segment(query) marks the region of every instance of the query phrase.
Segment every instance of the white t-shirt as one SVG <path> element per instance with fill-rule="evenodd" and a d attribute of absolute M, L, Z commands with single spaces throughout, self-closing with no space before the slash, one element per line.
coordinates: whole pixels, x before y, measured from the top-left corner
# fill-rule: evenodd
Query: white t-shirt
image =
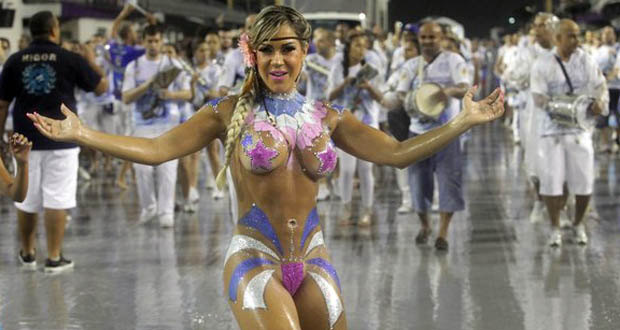
<path fill-rule="evenodd" d="M 459 55 L 452 52 L 442 51 L 434 60 L 432 63 L 428 64 L 421 55 L 407 61 L 403 66 L 397 88 L 398 92 L 406 93 L 423 83 L 433 83 L 437 84 L 443 88 L 455 86 L 459 84 L 465 84 L 469 85 L 471 77 L 470 71 L 464 59 Z M 449 98 L 448 105 L 437 121 L 414 117 L 411 118 L 410 131 L 417 134 L 421 134 L 446 123 L 458 114 L 460 110 L 460 100 L 453 98 Z M 418 76 L 418 69 L 419 61 L 423 61 L 424 78 L 422 82 Z"/>
<path fill-rule="evenodd" d="M 308 80 L 307 83 L 306 98 L 313 100 L 327 100 L 328 96 L 327 94 L 328 88 L 328 80 L 329 76 L 319 72 L 306 65 L 303 66 L 303 70 L 306 75 Z M 342 57 L 335 54 L 329 59 L 327 59 L 318 53 L 308 54 L 306 58 L 306 62 L 311 62 L 325 68 L 329 73 L 337 61 L 342 61 Z"/>
<path fill-rule="evenodd" d="M 617 55 L 618 51 L 617 44 L 611 46 L 607 45 L 602 45 L 594 51 L 592 55 L 591 55 L 605 76 L 612 71 L 617 62 Z M 606 83 L 610 89 L 620 89 L 620 81 L 617 77 Z"/>
<path fill-rule="evenodd" d="M 404 52 L 404 48 L 400 45 L 399 47 L 395 49 L 392 55 L 392 59 L 390 67 L 390 74 L 398 70 L 405 62 Z"/>
<path fill-rule="evenodd" d="M 373 127 L 378 127 L 379 108 L 377 103 L 373 100 L 368 91 L 348 84 L 344 89 L 341 95 L 332 102 L 352 111 L 355 116 L 364 123 Z M 343 83 L 345 79 L 342 62 L 340 61 L 333 66 L 328 80 L 328 94 Z M 361 63 L 356 65 L 349 67 L 348 77 L 355 77 L 362 67 Z M 380 88 L 379 78 L 379 74 L 369 82 L 376 88 Z"/>
<path fill-rule="evenodd" d="M 217 62 L 217 59 L 210 62 L 207 66 L 202 69 L 196 68 L 196 70 L 200 76 L 206 84 L 204 85 L 197 83 L 194 98 L 192 102 L 195 109 L 201 108 L 204 104 L 206 95 L 212 90 L 217 88 L 218 81 L 221 76 L 223 69 Z"/>
<path fill-rule="evenodd" d="M 601 88 L 605 86 L 605 79 L 601 71 L 595 61 L 583 50 L 578 48 L 571 55 L 568 61 L 563 63 L 574 89 L 574 94 L 579 95 L 587 95 L 600 99 L 604 103 L 603 112 L 608 114 L 608 107 L 607 103 L 609 99 L 608 92 L 606 86 L 603 92 Z M 532 93 L 542 95 L 551 98 L 555 96 L 568 94 L 570 89 L 561 67 L 555 57 L 558 52 L 551 52 L 540 57 L 534 62 L 530 80 L 530 89 Z M 541 136 L 582 133 L 584 130 L 580 128 L 575 128 L 558 125 L 550 118 L 545 109 L 536 109 L 542 113 L 539 130 Z M 602 91 L 604 95 L 596 95 Z"/>
<path fill-rule="evenodd" d="M 245 77 L 245 67 L 243 55 L 239 48 L 235 48 L 228 53 L 225 58 L 223 69 L 222 73 L 217 85 L 217 89 L 225 87 L 230 89 L 229 94 L 234 94 L 240 91 L 241 84 Z"/>
<path fill-rule="evenodd" d="M 180 123 L 180 110 L 178 106 L 179 101 L 158 100 L 156 91 L 150 89 L 131 104 L 136 131 L 138 135 L 142 131 L 150 131 L 154 134 L 158 134 L 175 126 Z M 149 60 L 144 55 L 133 61 L 126 68 L 123 84 L 123 92 L 130 90 L 142 84 L 159 72 L 172 66 L 176 66 L 180 68 L 180 65 L 165 55 L 161 55 L 159 59 L 154 61 Z M 190 79 L 185 72 L 181 72 L 171 84 L 166 88 L 170 91 L 190 90 Z"/>

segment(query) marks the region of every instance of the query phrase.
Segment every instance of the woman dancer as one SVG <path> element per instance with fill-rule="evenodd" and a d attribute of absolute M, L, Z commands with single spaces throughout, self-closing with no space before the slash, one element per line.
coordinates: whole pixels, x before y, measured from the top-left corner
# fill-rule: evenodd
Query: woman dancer
<path fill-rule="evenodd" d="M 356 78 L 363 66 L 371 66 L 377 73 L 379 69 L 364 61 L 367 50 L 366 43 L 366 36 L 361 32 L 352 30 L 344 45 L 344 50 L 341 63 L 337 63 L 332 69 L 329 78 L 329 100 L 343 106 L 351 111 L 357 119 L 374 128 L 379 128 L 379 108 L 374 99 L 381 99 L 381 95 L 373 86 L 379 85 L 378 74 L 373 80 L 360 79 Z M 341 226 L 351 224 L 351 207 L 353 184 L 353 179 L 356 168 L 359 175 L 363 209 L 357 225 L 370 226 L 374 193 L 374 180 L 371 163 L 360 159 L 339 149 L 338 154 L 340 162 L 340 169 L 339 184 L 344 211 L 340 221 Z"/>
<path fill-rule="evenodd" d="M 32 144 L 26 137 L 18 133 L 14 133 L 9 140 L 9 149 L 16 161 L 17 165 L 16 173 L 15 177 L 12 177 L 7 170 L 4 165 L 0 157 L 0 195 L 6 195 L 17 202 L 23 202 L 26 196 L 28 188 L 28 159 Z"/>
<path fill-rule="evenodd" d="M 186 122 L 157 138 L 141 138 L 109 135 L 86 128 L 65 106 L 61 107 L 67 118 L 63 120 L 55 120 L 35 114 L 29 115 L 42 134 L 56 140 L 70 140 L 102 150 L 115 156 L 146 164 L 156 164 L 186 155 L 201 149 L 217 138 L 225 141 L 225 164 L 216 181 L 221 185 L 226 181 L 225 169 L 230 165 L 238 198 L 239 219 L 224 261 L 224 284 L 229 304 L 241 329 L 347 329 L 337 274 L 329 261 L 316 209 L 317 180 L 334 169 L 336 162 L 335 146 L 364 160 L 402 168 L 433 154 L 473 126 L 499 117 L 503 112 L 503 97 L 498 89 L 480 102 L 472 102 L 473 88 L 465 97 L 463 110 L 454 120 L 435 130 L 402 142 L 362 123 L 351 112 L 307 99 L 296 92 L 295 83 L 307 52 L 311 28 L 302 15 L 293 9 L 282 6 L 269 6 L 262 10 L 246 36 L 242 36 L 240 42 L 249 69 L 240 95 L 212 101 Z"/>

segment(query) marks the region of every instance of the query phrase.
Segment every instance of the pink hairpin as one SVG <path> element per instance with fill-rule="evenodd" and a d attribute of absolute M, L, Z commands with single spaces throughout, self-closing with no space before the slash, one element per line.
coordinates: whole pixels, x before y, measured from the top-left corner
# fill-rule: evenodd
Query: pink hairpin
<path fill-rule="evenodd" d="M 255 55 L 252 51 L 249 44 L 250 39 L 247 33 L 243 33 L 240 37 L 239 39 L 238 46 L 240 49 L 244 57 L 244 60 L 246 67 L 254 67 L 254 66 L 256 62 Z"/>

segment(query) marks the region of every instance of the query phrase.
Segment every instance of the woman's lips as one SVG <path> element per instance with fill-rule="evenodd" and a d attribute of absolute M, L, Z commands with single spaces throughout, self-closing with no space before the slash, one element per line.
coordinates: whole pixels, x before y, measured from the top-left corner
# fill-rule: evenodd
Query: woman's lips
<path fill-rule="evenodd" d="M 283 80 L 286 78 L 287 72 L 283 71 L 273 71 L 269 73 L 270 77 L 274 80 Z"/>

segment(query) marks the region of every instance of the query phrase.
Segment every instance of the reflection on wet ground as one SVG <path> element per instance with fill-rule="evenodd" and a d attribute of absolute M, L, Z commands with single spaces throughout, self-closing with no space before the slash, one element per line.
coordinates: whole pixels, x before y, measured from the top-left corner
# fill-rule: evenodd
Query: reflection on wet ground
<path fill-rule="evenodd" d="M 533 202 L 525 182 L 519 150 L 508 143 L 498 125 L 475 129 L 467 147 L 466 180 L 467 209 L 454 217 L 448 254 L 439 254 L 430 246 L 415 246 L 413 239 L 418 229 L 417 219 L 410 215 L 396 215 L 400 198 L 391 171 L 385 171 L 377 193 L 377 224 L 370 229 L 338 228 L 335 221 L 339 208 L 337 203 L 321 202 L 319 208 L 334 266 L 339 270 L 350 329 L 476 329 L 543 329 L 547 330 L 618 329 L 620 320 L 620 156 L 598 155 L 594 210 L 588 221 L 591 242 L 585 249 L 572 244 L 568 238 L 562 249 L 553 251 L 545 246 L 547 224 L 531 225 L 527 217 Z M 194 215 L 179 215 L 174 230 L 160 230 L 156 223 L 137 226 L 138 211 L 135 189 L 120 193 L 103 179 L 95 179 L 92 183 L 80 186 L 78 208 L 67 232 L 65 246 L 66 255 L 77 263 L 74 272 L 53 276 L 41 272 L 25 273 L 19 271 L 16 259 L 18 249 L 15 212 L 5 197 L 0 204 L 0 329 L 218 329 L 238 329 L 222 293 L 221 266 L 233 226 L 226 201 L 214 202 L 204 189 L 200 212 Z M 37 246 L 44 247 L 45 239 L 40 226 Z M 39 264 L 45 262 L 40 252 Z"/>

